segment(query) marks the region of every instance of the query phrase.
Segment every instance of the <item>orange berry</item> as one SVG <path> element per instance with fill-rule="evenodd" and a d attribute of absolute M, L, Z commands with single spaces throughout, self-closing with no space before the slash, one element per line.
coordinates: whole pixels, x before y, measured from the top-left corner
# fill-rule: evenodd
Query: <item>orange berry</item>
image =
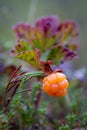
<path fill-rule="evenodd" d="M 56 96 L 60 97 L 61 96 L 65 96 L 67 93 L 67 89 L 69 85 L 68 81 L 67 81 L 66 77 L 63 73 L 57 72 L 58 73 L 54 73 L 49 75 L 43 79 L 43 92 L 44 90 L 47 94 L 48 92 L 48 95 L 52 96 Z"/>
<path fill-rule="evenodd" d="M 56 84 L 57 82 L 57 78 L 55 74 L 50 74 L 47 78 L 50 84 Z"/>
<path fill-rule="evenodd" d="M 67 80 L 65 78 L 63 81 L 58 83 L 60 89 L 68 88 L 69 84 Z"/>
<path fill-rule="evenodd" d="M 50 88 L 50 84 L 46 81 L 43 85 L 43 89 L 45 92 L 49 92 Z"/>
<path fill-rule="evenodd" d="M 59 97 L 64 96 L 67 94 L 67 90 L 65 89 L 61 90 L 59 90 L 57 94 L 55 95 Z"/>
<path fill-rule="evenodd" d="M 55 96 L 55 93 L 53 93 L 49 91 L 48 94 L 50 96 Z"/>
<path fill-rule="evenodd" d="M 57 81 L 59 82 L 64 81 L 62 80 L 66 79 L 66 76 L 62 73 L 58 72 L 56 73 Z"/>
<path fill-rule="evenodd" d="M 52 84 L 50 87 L 50 92 L 55 93 L 59 90 L 59 88 L 58 84 Z"/>

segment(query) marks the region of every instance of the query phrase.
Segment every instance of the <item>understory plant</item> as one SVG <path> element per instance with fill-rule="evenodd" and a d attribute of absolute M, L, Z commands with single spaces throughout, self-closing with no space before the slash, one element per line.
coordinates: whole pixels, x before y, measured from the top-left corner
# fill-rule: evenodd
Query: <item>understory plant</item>
<path fill-rule="evenodd" d="M 77 48 L 76 39 L 79 33 L 77 23 L 71 20 L 60 22 L 57 16 L 47 16 L 49 17 L 44 17 L 36 21 L 34 25 L 31 25 L 27 23 L 19 23 L 14 26 L 13 29 L 17 37 L 17 41 L 14 48 L 9 52 L 12 57 L 20 59 L 20 63 L 19 67 L 15 67 L 11 66 L 9 68 L 14 72 L 11 72 L 9 80 L 4 90 L 4 99 L 3 108 L 1 109 L 0 120 L 0 129 L 3 130 L 41 130 L 49 130 L 47 129 L 54 130 L 69 130 L 80 127 L 86 127 L 87 123 L 86 119 L 87 117 L 87 113 L 83 113 L 84 121 L 82 122 L 78 121 L 77 115 L 81 120 L 82 116 L 78 114 L 81 111 L 82 107 L 80 108 L 77 107 L 81 99 L 77 98 L 78 96 L 77 90 L 81 95 L 82 91 L 79 87 L 79 91 L 75 88 L 78 84 L 78 80 L 68 76 L 69 68 L 65 72 L 65 67 L 60 67 L 66 62 L 73 59 L 77 58 Z M 83 105 L 83 109 L 87 108 Z M 85 97 L 84 96 L 84 100 L 87 100 Z"/>

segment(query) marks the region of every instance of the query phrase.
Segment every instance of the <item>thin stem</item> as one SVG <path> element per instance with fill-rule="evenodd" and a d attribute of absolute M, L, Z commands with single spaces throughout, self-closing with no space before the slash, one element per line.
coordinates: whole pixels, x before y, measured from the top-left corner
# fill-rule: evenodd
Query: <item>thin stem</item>
<path fill-rule="evenodd" d="M 31 0 L 29 7 L 29 12 L 28 10 L 29 14 L 28 12 L 28 17 L 27 21 L 29 22 L 33 22 L 35 15 L 37 6 L 38 0 Z"/>
<path fill-rule="evenodd" d="M 29 88 L 27 89 L 25 89 L 17 92 L 16 94 L 24 92 L 31 91 L 33 89 Z"/>

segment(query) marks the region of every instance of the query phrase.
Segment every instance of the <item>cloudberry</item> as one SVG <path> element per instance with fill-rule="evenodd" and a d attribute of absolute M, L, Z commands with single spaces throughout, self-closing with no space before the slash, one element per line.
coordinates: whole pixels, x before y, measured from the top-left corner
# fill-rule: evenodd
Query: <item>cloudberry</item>
<path fill-rule="evenodd" d="M 57 73 L 53 73 L 49 75 L 43 79 L 43 90 L 47 93 L 49 94 L 47 95 L 54 96 L 59 96 L 57 97 L 65 96 L 67 93 L 67 89 L 69 85 L 68 80 L 66 78 L 65 74 L 58 72 Z"/>

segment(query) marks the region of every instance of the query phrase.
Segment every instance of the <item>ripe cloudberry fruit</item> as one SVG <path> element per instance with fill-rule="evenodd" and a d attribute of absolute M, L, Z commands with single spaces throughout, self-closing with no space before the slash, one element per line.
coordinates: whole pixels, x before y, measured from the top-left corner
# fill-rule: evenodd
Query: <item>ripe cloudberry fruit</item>
<path fill-rule="evenodd" d="M 69 85 L 68 80 L 66 78 L 65 74 L 58 72 L 56 73 L 54 73 L 49 75 L 43 79 L 43 90 L 47 93 L 49 94 L 47 95 L 54 96 L 59 96 L 57 97 L 65 96 L 67 93 L 67 89 Z"/>

